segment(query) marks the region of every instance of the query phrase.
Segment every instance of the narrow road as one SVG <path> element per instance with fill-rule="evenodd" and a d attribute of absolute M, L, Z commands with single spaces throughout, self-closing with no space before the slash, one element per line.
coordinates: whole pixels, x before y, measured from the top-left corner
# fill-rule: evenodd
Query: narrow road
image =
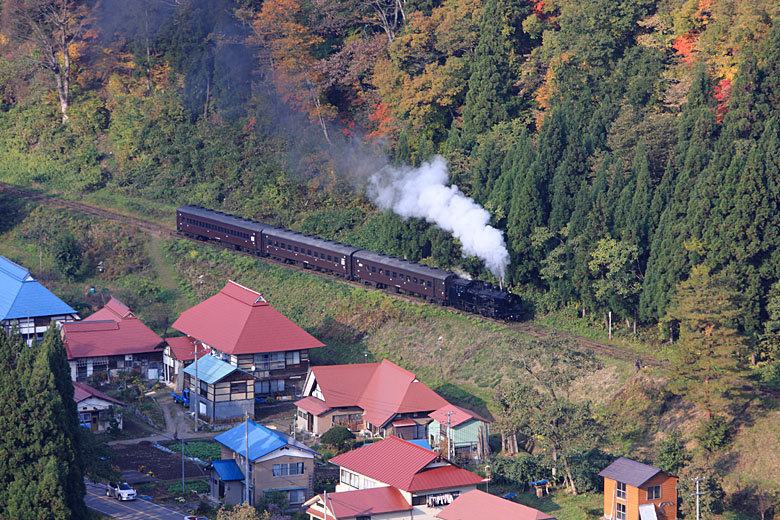
<path fill-rule="evenodd" d="M 182 520 L 186 512 L 159 505 L 148 500 L 140 499 L 121 502 L 114 498 L 106 496 L 106 485 L 85 481 L 87 489 L 85 500 L 87 507 L 109 517 L 126 520 L 144 520 L 148 519 L 161 520 Z"/>

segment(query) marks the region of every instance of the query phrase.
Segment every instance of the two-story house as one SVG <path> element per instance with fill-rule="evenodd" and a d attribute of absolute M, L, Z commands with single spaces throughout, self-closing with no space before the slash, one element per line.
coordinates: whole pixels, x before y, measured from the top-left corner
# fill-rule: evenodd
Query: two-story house
<path fill-rule="evenodd" d="M 205 355 L 182 370 L 183 388 L 190 389 L 189 406 L 190 410 L 197 412 L 199 418 L 210 423 L 219 422 L 228 422 L 243 418 L 247 414 L 254 417 L 254 387 L 255 379 L 251 374 L 213 356 Z"/>
<path fill-rule="evenodd" d="M 136 373 L 146 379 L 157 379 L 161 374 L 164 340 L 136 317 L 125 304 L 113 297 L 105 306 L 82 321 L 63 323 L 61 331 L 71 370 L 71 380 L 82 382 L 93 376 L 107 379 L 123 371 Z"/>
<path fill-rule="evenodd" d="M 297 429 L 316 435 L 321 435 L 334 426 L 341 425 L 355 431 L 367 430 L 381 436 L 391 435 L 405 439 L 427 439 L 427 428 L 432 420 L 428 415 L 433 411 L 448 405 L 447 401 L 417 379 L 415 375 L 387 360 L 377 363 L 312 367 L 304 383 L 303 398 L 295 403 L 298 409 Z"/>
<path fill-rule="evenodd" d="M 309 349 L 323 347 L 323 344 L 277 311 L 257 292 L 230 280 L 218 293 L 184 312 L 172 326 L 201 344 L 215 356 L 251 374 L 256 378 L 254 391 L 257 397 L 272 396 L 290 397 L 299 395 L 309 367 Z"/>
<path fill-rule="evenodd" d="M 76 311 L 56 296 L 33 277 L 28 270 L 3 256 L 0 256 L 0 324 L 7 334 L 15 327 L 26 341 L 30 345 L 41 341 L 45 332 L 53 321 L 60 323 L 79 320 Z"/>
<path fill-rule="evenodd" d="M 214 438 L 221 446 L 221 460 L 212 462 L 210 480 L 210 494 L 216 500 L 222 499 L 228 504 L 233 505 L 244 502 L 244 486 L 248 463 L 250 505 L 254 505 L 268 491 L 279 491 L 286 493 L 291 507 L 300 505 L 313 494 L 314 458 L 318 453 L 301 443 L 284 434 L 249 420 Z"/>
<path fill-rule="evenodd" d="M 340 478 L 335 493 L 317 495 L 305 503 L 310 520 L 328 518 L 338 519 L 353 518 L 413 518 L 417 520 L 434 520 L 439 512 L 459 496 L 475 489 L 483 481 L 482 477 L 454 465 L 441 457 L 437 453 L 396 437 L 389 437 L 381 441 L 367 445 L 330 459 L 331 463 L 339 466 Z M 388 487 L 392 489 L 380 491 L 376 489 Z"/>
<path fill-rule="evenodd" d="M 657 468 L 621 456 L 598 474 L 604 478 L 604 518 L 612 520 L 675 520 L 677 516 L 677 478 Z"/>

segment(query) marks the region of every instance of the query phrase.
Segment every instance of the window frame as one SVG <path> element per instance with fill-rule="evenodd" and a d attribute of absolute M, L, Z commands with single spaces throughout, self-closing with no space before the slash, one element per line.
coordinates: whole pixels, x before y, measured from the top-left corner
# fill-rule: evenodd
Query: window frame
<path fill-rule="evenodd" d="M 616 504 L 615 520 L 627 520 L 627 508 L 626 504 L 625 504 L 620 503 Z"/>
<path fill-rule="evenodd" d="M 625 483 L 620 481 L 616 481 L 616 497 L 617 499 L 626 500 L 626 485 Z"/>
<path fill-rule="evenodd" d="M 654 500 L 660 500 L 662 497 L 662 485 L 655 485 L 653 486 L 648 486 L 646 490 L 647 494 L 647 501 Z M 651 496 L 651 490 L 655 492 L 652 493 L 653 496 Z"/>

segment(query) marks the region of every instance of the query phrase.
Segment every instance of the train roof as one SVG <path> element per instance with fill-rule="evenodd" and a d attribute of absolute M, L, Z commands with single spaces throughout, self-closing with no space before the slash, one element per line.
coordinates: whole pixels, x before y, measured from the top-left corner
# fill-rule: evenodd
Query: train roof
<path fill-rule="evenodd" d="M 360 250 L 353 255 L 354 258 L 370 262 L 380 263 L 384 265 L 394 267 L 425 276 L 443 280 L 455 274 L 441 269 L 420 264 L 398 258 L 367 250 Z"/>
<path fill-rule="evenodd" d="M 258 232 L 268 229 L 276 229 L 274 226 L 214 210 L 194 205 L 186 205 L 178 208 L 177 211 L 179 213 L 206 218 L 210 220 L 251 230 Z"/>
<path fill-rule="evenodd" d="M 360 248 L 325 239 L 320 238 L 294 231 L 278 228 L 264 229 L 265 234 L 276 238 L 293 240 L 341 254 L 349 256 L 356 251 L 360 250 Z"/>

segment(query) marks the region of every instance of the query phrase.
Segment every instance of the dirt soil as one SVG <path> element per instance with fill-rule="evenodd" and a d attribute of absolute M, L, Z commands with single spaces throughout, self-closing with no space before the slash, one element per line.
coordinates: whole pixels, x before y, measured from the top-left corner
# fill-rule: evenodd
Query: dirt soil
<path fill-rule="evenodd" d="M 153 477 L 162 480 L 170 480 L 181 478 L 182 467 L 180 455 L 167 453 L 154 447 L 151 442 L 144 441 L 131 445 L 116 445 L 112 448 L 120 455 L 114 463 L 122 470 L 134 470 L 144 473 L 152 472 Z M 192 478 L 203 477 L 195 463 L 185 460 L 184 473 L 186 478 Z"/>

